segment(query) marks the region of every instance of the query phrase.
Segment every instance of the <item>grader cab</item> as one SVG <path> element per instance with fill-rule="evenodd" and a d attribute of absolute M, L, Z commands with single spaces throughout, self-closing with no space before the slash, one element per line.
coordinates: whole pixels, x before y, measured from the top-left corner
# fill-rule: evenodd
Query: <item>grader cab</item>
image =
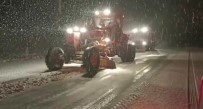
<path fill-rule="evenodd" d="M 64 63 L 67 63 L 71 61 L 69 60 L 81 60 L 83 64 L 82 65 L 86 70 L 89 75 L 92 76 L 96 74 L 100 68 L 116 68 L 116 65 L 114 61 L 110 58 L 116 55 L 117 55 L 121 58 L 122 62 L 130 62 L 134 61 L 135 55 L 135 46 L 127 41 L 129 40 L 128 35 L 124 34 L 122 30 L 124 16 L 122 12 L 116 11 L 111 11 L 108 9 L 106 9 L 102 11 L 95 11 L 94 16 L 88 21 L 87 21 L 85 26 L 84 27 L 80 27 L 76 26 L 67 29 L 66 42 L 64 49 L 56 47 L 52 48 L 49 49 L 45 60 L 46 64 L 50 71 L 51 70 L 58 70 L 62 68 Z"/>

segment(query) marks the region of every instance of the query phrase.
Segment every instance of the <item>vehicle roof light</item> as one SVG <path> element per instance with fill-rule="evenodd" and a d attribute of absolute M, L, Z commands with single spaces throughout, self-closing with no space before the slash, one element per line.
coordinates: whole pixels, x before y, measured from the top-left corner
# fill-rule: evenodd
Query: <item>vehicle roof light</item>
<path fill-rule="evenodd" d="M 136 29 L 135 27 L 132 31 L 133 33 L 137 33 L 138 31 L 137 27 Z"/>
<path fill-rule="evenodd" d="M 84 27 L 82 27 L 80 30 L 80 32 L 84 33 L 88 30 Z"/>
<path fill-rule="evenodd" d="M 147 44 L 146 40 L 145 42 L 144 40 L 142 43 L 143 46 L 146 46 Z"/>
<path fill-rule="evenodd" d="M 72 34 L 73 33 L 73 29 L 72 28 L 68 28 L 66 31 L 68 32 L 66 33 Z"/>
<path fill-rule="evenodd" d="M 142 29 L 141 27 L 141 32 L 145 33 L 148 32 L 148 28 L 147 27 L 143 27 Z"/>
<path fill-rule="evenodd" d="M 79 31 L 80 30 L 78 26 L 75 26 L 74 29 L 74 31 Z"/>
<path fill-rule="evenodd" d="M 97 16 L 101 13 L 99 11 L 95 11 L 95 15 Z"/>
<path fill-rule="evenodd" d="M 110 15 L 111 12 L 110 9 L 105 9 L 103 12 L 104 15 Z"/>

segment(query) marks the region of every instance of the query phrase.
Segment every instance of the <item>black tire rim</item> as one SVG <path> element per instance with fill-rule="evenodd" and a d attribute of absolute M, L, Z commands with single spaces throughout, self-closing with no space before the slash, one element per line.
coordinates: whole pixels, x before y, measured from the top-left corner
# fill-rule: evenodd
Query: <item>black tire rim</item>
<path fill-rule="evenodd" d="M 95 52 L 94 51 L 90 57 L 90 62 L 93 68 L 97 68 L 98 66 L 98 54 Z"/>

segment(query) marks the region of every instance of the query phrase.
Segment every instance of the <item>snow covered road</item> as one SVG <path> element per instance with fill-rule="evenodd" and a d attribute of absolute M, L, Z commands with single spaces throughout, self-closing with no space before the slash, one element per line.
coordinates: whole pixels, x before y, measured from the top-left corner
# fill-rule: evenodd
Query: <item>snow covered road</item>
<path fill-rule="evenodd" d="M 20 79 L 32 76 L 37 76 L 42 73 L 46 72 L 48 70 L 45 64 L 44 59 L 45 58 L 41 58 L 39 59 L 22 60 L 11 61 L 9 62 L 0 63 L 0 82 L 10 81 L 11 80 Z M 150 52 L 145 52 L 147 53 L 137 53 L 136 55 L 136 59 L 140 59 L 146 57 L 148 55 L 150 55 Z M 119 58 L 115 58 L 115 61 L 120 62 L 120 60 Z M 65 66 L 67 66 L 66 64 Z"/>
<path fill-rule="evenodd" d="M 70 71 L 70 65 L 66 65 L 63 69 L 57 72 L 49 79 L 51 77 L 40 79 L 39 82 L 35 81 L 31 83 L 32 88 L 26 88 L 22 91 L 20 93 L 16 93 L 1 100 L 0 103 L 0 108 L 3 109 L 65 109 L 115 109 L 115 108 L 119 109 L 128 108 L 132 109 L 136 108 L 137 102 L 142 101 L 143 97 L 143 93 L 145 95 L 149 94 L 149 100 L 153 99 L 171 105 L 169 102 L 174 99 L 174 96 L 169 96 L 166 91 L 162 91 L 156 88 L 154 88 L 153 84 L 157 84 L 161 87 L 165 86 L 171 86 L 172 89 L 177 90 L 173 87 L 186 86 L 180 82 L 180 84 L 176 84 L 179 75 L 174 78 L 173 76 L 174 74 L 170 71 L 174 71 L 172 68 L 176 69 L 180 67 L 183 67 L 181 63 L 175 63 L 180 61 L 180 56 L 183 60 L 186 52 L 170 50 L 172 51 L 165 52 L 165 50 L 160 50 L 152 52 L 140 53 L 137 54 L 136 61 L 132 63 L 120 63 L 118 58 L 113 59 L 117 62 L 117 69 L 111 69 L 102 70 L 96 74 L 94 78 L 85 77 L 85 73 L 81 72 L 79 66 L 75 67 L 74 71 Z M 39 67 L 39 69 L 34 69 L 27 74 L 44 74 L 48 75 L 54 73 L 54 72 L 39 73 L 46 70 L 46 66 L 42 60 L 34 60 L 30 65 L 34 63 L 38 63 L 35 68 Z M 155 97 L 162 94 L 167 97 L 172 97 L 167 100 Z M 184 100 L 186 99 L 181 99 L 182 95 L 180 96 L 176 96 L 177 100 Z M 29 64 L 25 64 L 25 66 L 32 68 Z M 175 74 L 179 74 L 179 70 L 176 70 Z M 168 69 L 169 64 L 174 66 Z M 183 57 L 178 55 L 183 52 Z M 153 103 L 153 102 L 148 101 L 148 104 Z M 153 105 L 149 105 L 149 108 L 154 106 Z M 170 63 L 173 61 L 174 59 L 174 63 Z M 26 83 L 25 81 L 21 83 Z M 143 106 L 143 104 L 138 106 Z M 26 73 L 26 70 L 23 71 Z"/>

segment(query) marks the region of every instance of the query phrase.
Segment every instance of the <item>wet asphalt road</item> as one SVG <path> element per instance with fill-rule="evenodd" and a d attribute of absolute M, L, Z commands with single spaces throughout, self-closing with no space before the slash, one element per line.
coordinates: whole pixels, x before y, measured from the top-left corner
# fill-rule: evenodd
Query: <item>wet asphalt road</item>
<path fill-rule="evenodd" d="M 103 109 L 115 108 L 119 101 L 123 99 L 124 97 L 129 95 L 129 93 L 139 93 L 144 85 L 143 84 L 154 75 L 156 71 L 160 68 L 164 66 L 164 62 L 167 57 L 174 55 L 167 52 L 163 50 L 156 51 L 143 53 L 138 53 L 135 62 L 129 63 L 120 63 L 120 59 L 116 58 L 114 59 L 117 64 L 117 69 L 110 69 L 102 70 L 93 78 L 89 78 L 85 76 L 84 77 L 85 73 L 81 73 L 77 72 L 72 74 L 68 77 L 62 80 L 48 83 L 48 84 L 37 87 L 31 88 L 23 92 L 18 93 L 0 101 L 0 109 L 98 109 L 105 108 Z M 65 73 L 70 71 L 65 66 L 61 71 Z M 130 92 L 131 88 L 136 89 L 141 89 L 136 92 Z"/>

